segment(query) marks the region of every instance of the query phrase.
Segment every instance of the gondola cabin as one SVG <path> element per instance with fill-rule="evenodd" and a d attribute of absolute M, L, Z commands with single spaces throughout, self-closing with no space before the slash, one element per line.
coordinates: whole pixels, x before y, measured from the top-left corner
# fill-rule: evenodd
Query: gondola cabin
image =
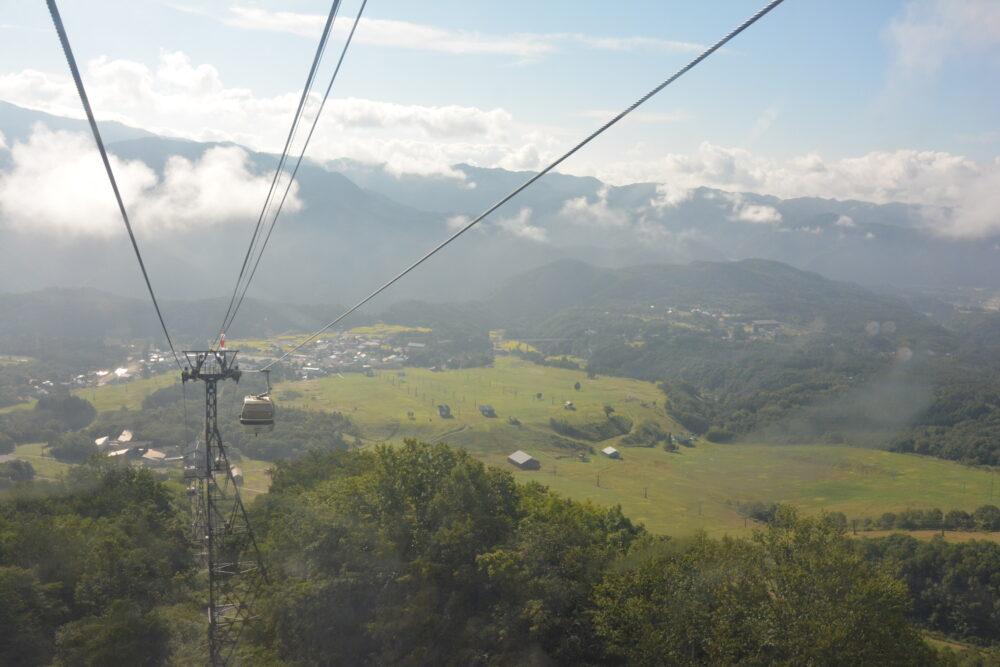
<path fill-rule="evenodd" d="M 239 423 L 245 426 L 248 431 L 256 434 L 270 432 L 274 427 L 274 406 L 269 395 L 251 395 L 245 397 Z"/>

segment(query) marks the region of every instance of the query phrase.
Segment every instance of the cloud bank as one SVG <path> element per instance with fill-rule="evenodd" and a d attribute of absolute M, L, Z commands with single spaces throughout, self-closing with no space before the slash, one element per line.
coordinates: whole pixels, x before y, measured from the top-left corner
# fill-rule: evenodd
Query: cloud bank
<path fill-rule="evenodd" d="M 122 221 L 99 155 L 91 137 L 85 134 L 50 130 L 39 123 L 25 142 L 15 142 L 10 148 L 11 166 L 5 171 L 0 171 L 0 225 L 23 232 L 69 235 L 109 236 L 122 233 Z M 270 183 L 270 176 L 251 173 L 246 152 L 236 147 L 216 147 L 210 149 L 194 162 L 175 156 L 169 159 L 161 176 L 143 162 L 122 160 L 113 155 L 109 156 L 128 213 L 135 227 L 154 234 L 185 230 L 197 227 L 251 220 L 257 217 Z M 294 183 L 284 209 L 288 214 L 302 208 Z"/>
<path fill-rule="evenodd" d="M 1000 233 L 1000 162 L 978 163 L 963 156 L 937 151 L 900 150 L 829 160 L 816 153 L 781 159 L 758 155 L 744 148 L 725 147 L 705 142 L 692 152 L 667 154 L 651 160 L 625 155 L 619 161 L 588 162 L 586 152 L 564 165 L 569 173 L 595 176 L 613 185 L 641 182 L 661 183 L 656 206 L 675 206 L 686 199 L 693 188 L 704 186 L 731 192 L 753 192 L 786 198 L 817 197 L 924 205 L 927 228 L 938 234 L 956 237 L 981 237 Z M 508 110 L 456 105 L 427 106 L 354 98 L 329 101 L 307 154 L 318 161 L 343 158 L 384 165 L 391 174 L 418 174 L 465 178 L 454 166 L 459 163 L 521 171 L 539 169 L 561 153 L 573 139 L 562 130 L 519 123 Z M 229 141 L 262 151 L 279 152 L 300 93 L 295 91 L 269 97 L 256 96 L 251 90 L 224 86 L 216 67 L 194 63 L 181 52 L 164 52 L 154 69 L 133 61 L 98 58 L 88 63 L 86 76 L 91 99 L 104 120 L 117 120 L 155 132 L 200 141 Z M 29 69 L 0 76 L 0 99 L 61 115 L 80 117 L 79 102 L 70 78 Z M 568 202 L 566 212 L 597 225 L 613 224 L 615 213 L 605 202 Z M 765 210 L 746 210 L 733 215 L 751 222 L 773 222 L 774 214 Z M 651 113 L 639 120 L 667 123 L 684 117 L 678 114 Z M 313 99 L 306 118 L 316 111 L 318 100 Z M 141 188 L 142 178 L 137 169 L 135 177 Z"/>
<path fill-rule="evenodd" d="M 614 184 L 641 182 L 663 183 L 653 204 L 657 206 L 675 206 L 687 199 L 694 188 L 705 186 L 732 192 L 751 192 L 787 198 L 814 197 L 864 201 L 881 204 L 895 202 L 925 205 L 925 222 L 929 230 L 940 235 L 956 237 L 980 237 L 1000 233 L 1000 158 L 983 166 L 962 156 L 932 151 L 902 150 L 891 152 L 873 152 L 860 157 L 827 161 L 816 153 L 787 159 L 777 159 L 756 155 L 744 149 L 723 147 L 705 142 L 693 154 L 669 154 L 657 160 L 610 163 L 589 166 L 582 171 Z M 769 216 L 764 210 L 743 214 L 765 223 Z"/>

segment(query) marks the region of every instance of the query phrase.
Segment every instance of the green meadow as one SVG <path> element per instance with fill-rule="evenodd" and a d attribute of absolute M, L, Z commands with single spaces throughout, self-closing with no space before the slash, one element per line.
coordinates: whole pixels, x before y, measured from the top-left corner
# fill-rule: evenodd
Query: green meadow
<path fill-rule="evenodd" d="M 700 440 L 673 453 L 656 448 L 623 446 L 620 435 L 596 444 L 559 437 L 549 425 L 552 417 L 578 424 L 603 422 L 606 406 L 637 424 L 649 420 L 658 422 L 664 430 L 679 435 L 685 432 L 664 410 L 662 393 L 653 383 L 603 376 L 589 379 L 584 372 L 536 365 L 514 357 L 497 356 L 494 367 L 435 372 L 418 368 L 378 372 L 373 378 L 354 373 L 275 385 L 278 430 L 283 407 L 344 412 L 361 429 L 363 443 L 398 442 L 410 437 L 464 447 L 483 462 L 511 470 L 519 481 L 537 481 L 576 499 L 587 499 L 602 505 L 621 505 L 626 514 L 657 532 L 683 534 L 702 529 L 711 534 L 741 533 L 753 526 L 732 507 L 739 501 L 785 502 L 809 512 L 840 511 L 850 518 L 873 517 L 907 508 L 973 509 L 987 503 L 1000 504 L 1000 483 L 991 471 L 926 457 L 836 445 L 715 444 Z M 76 390 L 76 394 L 92 402 L 99 411 L 140 408 L 143 399 L 155 390 L 177 382 L 174 372 L 126 384 Z M 68 467 L 43 454 L 42 445 L 25 445 L 17 449 L 43 476 L 56 477 Z M 268 489 L 267 462 L 245 459 L 239 462 L 245 476 L 245 492 L 250 496 Z M 539 471 L 522 471 L 511 466 L 505 458 L 518 448 L 526 451 L 542 463 Z M 607 459 L 598 452 L 608 444 L 620 450 L 622 460 Z M 437 404 L 449 404 L 453 419 L 443 419 L 438 415 Z M 482 416 L 479 405 L 493 406 L 496 418 Z M 593 449 L 584 463 L 573 446 Z"/>
<path fill-rule="evenodd" d="M 810 512 L 839 511 L 854 519 L 909 508 L 974 509 L 982 504 L 1000 502 L 1000 480 L 994 489 L 994 473 L 932 458 L 844 446 L 814 445 L 780 446 L 765 443 L 721 445 L 700 441 L 673 454 L 658 448 L 621 446 L 621 436 L 590 445 L 597 451 L 609 444 L 619 449 L 623 460 L 614 461 L 592 453 L 584 463 L 574 451 L 560 446 L 548 422 L 551 417 L 591 423 L 604 419 L 605 404 L 638 423 L 649 418 L 660 422 L 665 430 L 677 434 L 684 432 L 663 410 L 663 394 L 651 383 L 608 377 L 587 378 L 584 372 L 539 366 L 511 357 L 497 357 L 495 367 L 438 372 L 406 368 L 403 375 L 385 370 L 374 377 L 351 374 L 277 385 L 275 393 L 279 406 L 342 411 L 359 426 L 366 442 L 397 441 L 410 437 L 438 441 L 465 448 L 486 463 L 511 469 L 520 481 L 535 480 L 572 497 L 606 505 L 621 504 L 625 513 L 654 531 L 681 534 L 701 529 L 713 534 L 743 532 L 751 526 L 731 506 L 738 501 L 786 502 Z M 516 449 L 524 449 L 543 464 L 540 471 L 518 471 L 505 460 Z M 440 419 L 435 405 L 449 404 L 455 419 Z M 477 408 L 484 403 L 495 407 L 497 418 L 483 417 Z M 565 401 L 571 401 L 577 410 L 564 410 Z M 516 417 L 520 426 L 509 424 L 508 417 Z"/>
<path fill-rule="evenodd" d="M 381 371 L 371 378 L 356 373 L 328 376 L 313 381 L 277 383 L 274 393 L 278 406 L 341 411 L 361 428 L 366 441 L 398 441 L 410 437 L 432 440 L 446 439 L 456 432 L 472 431 L 484 435 L 498 429 L 504 447 L 532 438 L 540 429 L 546 437 L 552 434 L 549 424 L 550 417 L 565 418 L 581 422 L 604 420 L 604 405 L 611 405 L 618 414 L 629 416 L 635 421 L 654 419 L 664 424 L 668 431 L 679 433 L 683 431 L 662 410 L 663 394 L 651 383 L 619 378 L 601 377 L 589 380 L 583 372 L 540 366 L 512 357 L 498 357 L 494 367 L 433 372 L 427 369 L 407 368 L 402 371 Z M 437 409 L 438 404 L 448 404 L 455 419 L 441 419 Z M 478 407 L 485 404 L 493 406 L 497 418 L 483 417 Z M 521 428 L 508 425 L 510 416 L 522 422 Z M 572 402 L 576 410 L 564 410 L 566 401 Z M 578 381 L 581 389 L 573 389 Z"/>
<path fill-rule="evenodd" d="M 171 386 L 179 381 L 179 371 L 173 371 L 143 379 L 136 379 L 126 383 L 85 388 L 74 390 L 73 394 L 90 402 L 100 412 L 117 410 L 123 407 L 130 409 L 140 409 L 145 398 L 159 389 Z"/>

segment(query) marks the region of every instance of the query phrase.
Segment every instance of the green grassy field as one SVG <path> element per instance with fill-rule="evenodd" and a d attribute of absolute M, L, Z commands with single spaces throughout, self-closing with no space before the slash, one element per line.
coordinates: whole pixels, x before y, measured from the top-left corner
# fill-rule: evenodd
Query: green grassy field
<path fill-rule="evenodd" d="M 29 401 L 24 403 L 20 403 L 0 408 L 0 414 L 8 413 L 19 410 L 29 409 L 33 408 L 36 402 L 38 402 L 33 399 Z"/>
<path fill-rule="evenodd" d="M 274 386 L 279 412 L 283 407 L 339 411 L 350 417 L 362 432 L 364 443 L 399 442 L 407 436 L 466 448 L 483 462 L 511 470 L 520 481 L 535 480 L 572 497 L 606 505 L 620 504 L 627 515 L 659 533 L 684 534 L 701 529 L 713 534 L 739 534 L 753 527 L 732 509 L 737 501 L 786 502 L 810 512 L 839 511 L 851 518 L 873 517 L 910 507 L 972 510 L 986 503 L 1000 504 L 1000 484 L 991 472 L 931 458 L 843 446 L 812 445 L 776 446 L 765 443 L 722 445 L 700 441 L 673 454 L 658 448 L 622 447 L 620 436 L 598 443 L 577 443 L 598 450 L 610 444 L 620 450 L 624 459 L 617 462 L 592 453 L 585 463 L 551 430 L 550 417 L 581 423 L 605 421 L 604 406 L 613 406 L 616 415 L 628 416 L 635 424 L 652 419 L 674 435 L 685 431 L 663 411 L 663 394 L 651 383 L 612 377 L 587 378 L 584 372 L 535 365 L 514 357 L 498 356 L 494 367 L 438 372 L 418 368 L 380 372 L 373 378 L 354 373 Z M 171 373 L 122 385 L 80 390 L 76 394 L 93 402 L 97 410 L 138 409 L 145 396 L 178 380 Z M 41 444 L 20 446 L 15 453 L 31 461 L 41 476 L 56 477 L 68 466 L 43 455 Z M 244 459 L 245 493 L 250 496 L 268 489 L 267 462 Z M 521 448 L 542 462 L 540 471 L 521 471 L 507 464 L 506 456 Z M 435 406 L 448 403 L 455 418 L 442 420 Z M 483 417 L 478 408 L 485 403 L 494 406 L 498 418 Z M 564 402 L 571 401 L 577 410 L 564 410 Z M 521 425 L 510 424 L 507 418 L 515 417 Z M 963 538 L 982 537 L 976 532 Z"/>
<path fill-rule="evenodd" d="M 681 534 L 701 529 L 714 534 L 743 532 L 752 527 L 730 505 L 737 501 L 786 502 L 808 511 L 841 511 L 850 518 L 873 516 L 910 507 L 972 510 L 983 504 L 1000 502 L 1000 481 L 994 490 L 992 472 L 931 458 L 843 446 L 773 446 L 766 444 L 719 445 L 700 441 L 673 454 L 658 448 L 622 447 L 618 437 L 592 445 L 598 450 L 611 443 L 623 453 L 621 462 L 591 455 L 588 463 L 581 462 L 573 451 L 555 446 L 549 422 L 550 416 L 586 422 L 604 419 L 603 406 L 608 404 L 637 423 L 645 419 L 657 420 L 671 433 L 684 431 L 662 411 L 662 395 L 652 383 L 601 376 L 590 381 L 583 372 L 538 366 L 512 357 L 497 357 L 495 367 L 435 373 L 425 369 L 406 369 L 403 376 L 388 371 L 371 378 L 355 374 L 277 385 L 276 394 L 279 406 L 342 411 L 360 427 L 367 442 L 399 441 L 409 436 L 464 447 L 484 462 L 512 470 L 520 481 L 536 480 L 570 496 L 606 505 L 621 504 L 625 513 L 657 532 Z M 518 471 L 508 464 L 505 456 L 521 448 L 542 462 L 540 471 Z M 483 418 L 476 407 L 487 402 L 497 410 L 498 419 Z M 435 405 L 449 403 L 455 419 L 440 419 Z M 295 400 L 282 400 L 283 390 L 300 392 Z M 561 407 L 569 399 L 578 409 L 570 413 Z M 522 426 L 508 424 L 507 416 L 516 416 Z"/>
<path fill-rule="evenodd" d="M 583 372 L 539 366 L 511 357 L 498 357 L 494 368 L 465 369 L 437 373 L 426 369 L 408 368 L 400 375 L 395 371 L 383 371 L 372 378 L 353 373 L 302 382 L 280 383 L 275 386 L 275 395 L 279 406 L 339 411 L 350 417 L 361 429 L 367 441 L 400 441 L 408 436 L 429 440 L 447 439 L 457 432 L 472 431 L 479 434 L 498 429 L 505 446 L 534 437 L 541 431 L 548 438 L 550 417 L 566 418 L 576 421 L 596 421 L 604 419 L 603 405 L 612 405 L 618 413 L 636 420 L 657 419 L 671 432 L 683 431 L 662 410 L 662 393 L 651 383 L 619 378 L 599 377 L 590 381 Z M 437 404 L 448 404 L 455 419 L 446 420 L 438 417 Z M 488 418 L 481 415 L 478 406 L 484 404 L 494 406 L 498 418 Z M 516 417 L 524 425 L 518 429 L 507 424 L 508 417 Z M 301 396 L 289 401 L 282 394 L 289 389 Z M 572 401 L 577 410 L 563 410 L 565 401 Z M 576 382 L 581 383 L 580 391 L 573 389 Z"/>
<path fill-rule="evenodd" d="M 0 366 L 7 365 L 14 365 L 28 362 L 34 360 L 30 357 L 6 354 L 0 354 Z"/>
<path fill-rule="evenodd" d="M 701 529 L 711 533 L 737 533 L 752 527 L 727 503 L 758 500 L 793 504 L 808 513 L 824 510 L 842 512 L 850 518 L 873 516 L 910 507 L 972 510 L 981 505 L 1000 500 L 1000 485 L 993 487 L 992 473 L 930 458 L 842 446 L 805 445 L 777 446 L 755 444 L 721 445 L 702 443 L 672 455 L 657 449 L 634 448 L 622 449 L 624 460 L 592 459 L 591 464 L 554 456 L 548 452 L 537 455 L 543 467 L 537 472 L 515 471 L 518 480 L 534 479 L 576 498 L 588 498 L 602 504 L 620 503 L 628 516 L 643 522 L 653 531 L 679 534 Z M 485 453 L 481 457 L 490 464 L 503 465 L 505 456 Z"/>
<path fill-rule="evenodd" d="M 157 390 L 179 382 L 179 372 L 170 372 L 144 379 L 136 379 L 124 384 L 108 385 L 100 387 L 91 387 L 75 390 L 73 394 L 90 402 L 100 412 L 117 410 L 123 407 L 130 409 L 140 409 L 144 399 Z"/>
<path fill-rule="evenodd" d="M 35 470 L 37 476 L 49 479 L 58 479 L 74 464 L 63 463 L 45 454 L 45 443 L 32 443 L 17 446 L 13 452 L 14 456 L 30 463 Z"/>

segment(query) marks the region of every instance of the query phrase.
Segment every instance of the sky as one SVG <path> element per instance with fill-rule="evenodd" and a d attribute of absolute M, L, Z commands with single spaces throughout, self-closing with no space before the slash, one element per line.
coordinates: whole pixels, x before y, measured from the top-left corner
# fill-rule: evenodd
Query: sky
<path fill-rule="evenodd" d="M 789 0 L 563 165 L 561 172 L 596 176 L 611 184 L 660 182 L 666 203 L 699 186 L 788 197 L 811 196 L 959 208 L 963 215 L 940 217 L 942 234 L 976 237 L 1000 232 L 1000 15 L 998 0 Z M 758 9 L 761 0 L 635 0 L 617 5 L 580 0 L 484 2 L 369 0 L 307 156 L 321 161 L 343 157 L 386 165 L 388 171 L 462 178 L 454 164 L 532 171 L 542 167 L 663 80 Z M 330 4 L 316 1 L 62 0 L 60 8 L 97 116 L 164 134 L 203 141 L 232 141 L 255 150 L 280 152 Z M 83 116 L 44 2 L 0 0 L 0 100 L 61 115 Z M 172 184 L 132 164 L 134 190 L 150 201 L 170 200 L 211 173 L 262 188 L 237 154 L 220 151 L 198 163 L 176 163 Z M 0 138 L 0 148 L 15 155 L 9 174 L 0 173 L 0 211 L 21 185 L 67 155 L 62 145 L 79 145 L 42 130 L 19 146 Z M 343 0 L 317 88 L 323 90 L 362 0 Z"/>

